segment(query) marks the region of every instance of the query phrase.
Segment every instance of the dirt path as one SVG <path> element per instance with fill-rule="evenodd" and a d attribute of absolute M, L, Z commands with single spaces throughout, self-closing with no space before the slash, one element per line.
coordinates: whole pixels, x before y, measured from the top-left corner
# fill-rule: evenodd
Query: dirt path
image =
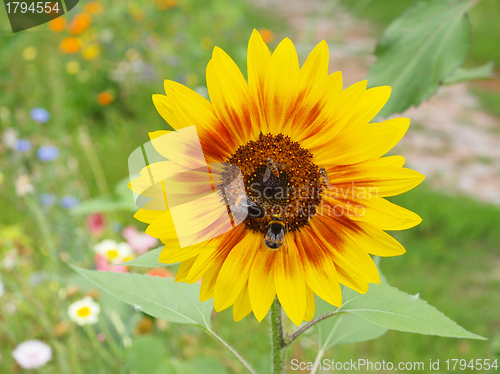
<path fill-rule="evenodd" d="M 453 86 L 443 87 L 428 101 L 415 108 L 410 109 L 401 115 L 411 118 L 412 124 L 408 133 L 394 150 L 394 154 L 400 154 L 406 157 L 408 166 L 427 175 L 427 182 L 440 189 L 452 193 L 466 194 L 487 202 L 500 204 L 500 120 L 482 110 L 476 97 L 470 93 L 468 84 L 458 84 Z M 342 69 L 345 87 L 366 77 L 369 67 L 375 60 L 373 53 L 376 43 L 372 26 L 368 22 L 357 20 L 339 7 L 320 0 L 310 1 L 258 0 L 267 9 L 273 9 L 290 23 L 296 35 L 291 35 L 302 61 L 318 41 L 325 39 L 330 46 L 330 73 Z"/>

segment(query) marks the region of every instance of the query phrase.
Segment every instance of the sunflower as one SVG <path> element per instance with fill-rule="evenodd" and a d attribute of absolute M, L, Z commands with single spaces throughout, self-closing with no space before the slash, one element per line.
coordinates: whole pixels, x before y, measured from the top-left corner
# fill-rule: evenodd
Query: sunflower
<path fill-rule="evenodd" d="M 314 317 L 315 295 L 340 308 L 342 300 L 340 283 L 362 294 L 367 292 L 370 283 L 380 283 L 379 274 L 370 255 L 393 256 L 404 254 L 405 249 L 384 230 L 401 230 L 410 228 L 422 222 L 418 215 L 384 199 L 407 191 L 421 183 L 425 176 L 403 167 L 405 159 L 400 156 L 382 157 L 398 143 L 409 127 L 409 118 L 396 118 L 377 123 L 369 123 L 388 100 L 391 90 L 388 86 L 366 89 L 366 80 L 343 89 L 341 72 L 328 74 L 329 57 L 327 43 L 323 41 L 316 45 L 301 68 L 294 46 L 288 38 L 283 40 L 272 54 L 258 32 L 253 31 L 248 46 L 248 83 L 230 56 L 216 46 L 206 72 L 209 101 L 187 87 L 172 81 L 165 81 L 166 95 L 153 95 L 153 101 L 159 113 L 175 131 L 157 131 L 150 134 L 152 147 L 166 160 L 144 167 L 140 176 L 132 181 L 132 189 L 154 200 L 164 201 L 162 210 L 147 202 L 134 216 L 149 225 L 146 232 L 166 244 L 159 259 L 165 263 L 181 263 L 175 281 L 193 283 L 201 280 L 200 301 L 212 298 L 217 312 L 233 306 L 233 317 L 237 322 L 252 312 L 259 321 L 265 317 L 277 296 L 287 316 L 297 325 Z M 232 205 L 213 192 L 214 176 L 208 183 L 211 193 L 203 195 L 200 168 L 216 164 L 233 165 L 240 174 L 240 197 L 233 197 Z M 165 180 L 175 174 L 172 170 L 187 164 L 192 171 L 175 186 L 166 204 Z M 222 181 L 237 177 L 222 167 L 218 180 Z M 152 171 L 161 176 L 162 182 L 151 183 Z M 245 209 L 245 217 L 238 222 L 236 211 Z M 179 208 L 183 210 L 184 226 L 179 225 Z M 193 126 L 197 129 L 195 135 L 185 131 Z M 191 233 L 183 233 L 183 227 L 194 229 Z M 199 138 L 201 149 L 195 145 Z"/>

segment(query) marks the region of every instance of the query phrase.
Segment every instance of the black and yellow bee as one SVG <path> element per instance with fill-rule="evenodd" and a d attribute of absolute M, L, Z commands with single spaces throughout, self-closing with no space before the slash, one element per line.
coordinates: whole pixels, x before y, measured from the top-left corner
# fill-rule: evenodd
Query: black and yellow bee
<path fill-rule="evenodd" d="M 263 242 L 267 248 L 274 250 L 279 249 L 283 245 L 286 250 L 287 247 L 285 237 L 287 230 L 286 225 L 280 217 L 274 215 L 268 224 L 266 233 L 264 237 L 264 241 Z"/>

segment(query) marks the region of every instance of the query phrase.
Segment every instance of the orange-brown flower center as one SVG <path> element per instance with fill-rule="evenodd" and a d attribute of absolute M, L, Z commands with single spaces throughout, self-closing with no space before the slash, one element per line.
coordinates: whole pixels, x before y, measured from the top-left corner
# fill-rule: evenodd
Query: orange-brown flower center
<path fill-rule="evenodd" d="M 312 162 L 312 154 L 288 137 L 281 134 L 275 135 L 261 133 L 257 141 L 250 141 L 245 145 L 241 146 L 228 158 L 227 162 L 239 167 L 243 177 L 248 203 L 248 215 L 245 221 L 246 227 L 252 231 L 264 233 L 268 232 L 270 223 L 278 221 L 284 225 L 286 231 L 295 231 L 306 225 L 309 219 L 316 214 L 316 208 L 321 202 L 322 179 L 319 167 Z"/>

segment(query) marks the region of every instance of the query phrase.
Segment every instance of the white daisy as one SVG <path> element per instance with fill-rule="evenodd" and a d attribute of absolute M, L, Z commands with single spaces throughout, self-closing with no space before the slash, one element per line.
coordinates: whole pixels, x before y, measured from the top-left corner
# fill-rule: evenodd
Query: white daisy
<path fill-rule="evenodd" d="M 92 298 L 88 296 L 70 305 L 68 309 L 68 314 L 71 320 L 75 322 L 80 326 L 88 324 L 94 324 L 98 322 L 98 317 L 100 313 L 100 307 Z"/>
<path fill-rule="evenodd" d="M 16 189 L 16 194 L 19 196 L 24 196 L 28 194 L 30 194 L 34 192 L 34 188 L 32 184 L 30 183 L 30 179 L 28 175 L 20 175 L 16 181 L 15 185 Z"/>
<path fill-rule="evenodd" d="M 31 340 L 22 343 L 17 346 L 13 352 L 12 355 L 18 364 L 24 369 L 35 369 L 43 366 L 52 359 L 52 349 L 46 344 L 40 341 L 36 340 Z"/>
<path fill-rule="evenodd" d="M 129 244 L 125 243 L 126 242 L 118 243 L 113 240 L 108 239 L 101 242 L 95 245 L 94 249 L 96 253 L 101 255 L 105 257 L 109 262 L 113 264 L 120 263 L 127 261 L 133 258 L 133 252 Z"/>

